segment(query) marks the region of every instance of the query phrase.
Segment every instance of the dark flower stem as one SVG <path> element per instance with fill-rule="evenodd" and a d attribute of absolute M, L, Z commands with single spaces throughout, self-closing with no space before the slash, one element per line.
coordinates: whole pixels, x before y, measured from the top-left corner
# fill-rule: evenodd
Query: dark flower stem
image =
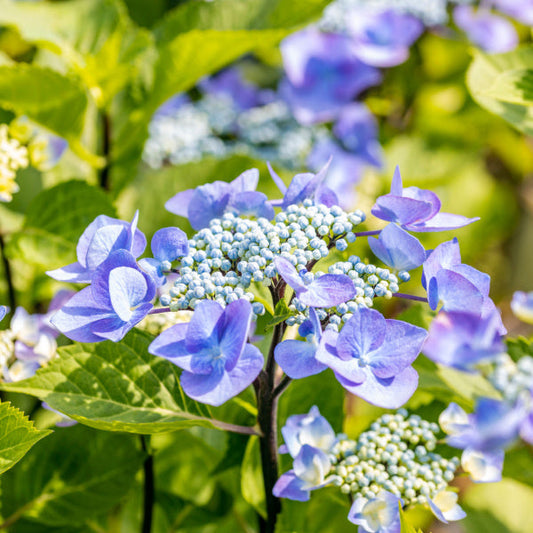
<path fill-rule="evenodd" d="M 151 533 L 152 525 L 153 509 L 155 497 L 154 476 L 153 456 L 149 448 L 149 436 L 145 435 L 140 435 L 142 449 L 147 455 L 143 465 L 144 475 L 144 480 L 143 509 L 143 513 L 141 529 L 141 533 Z"/>
<path fill-rule="evenodd" d="M 102 127 L 102 155 L 106 160 L 103 167 L 101 169 L 99 175 L 99 182 L 102 189 L 109 191 L 111 186 L 110 179 L 110 169 L 111 167 L 109 159 L 111 151 L 111 123 L 109 114 L 107 112 L 103 111 L 101 115 Z"/>
<path fill-rule="evenodd" d="M 394 297 L 405 299 L 422 302 L 427 303 L 429 303 L 428 302 L 427 298 L 407 294 L 399 293 L 394 293 L 393 296 Z"/>
<path fill-rule="evenodd" d="M 151 315 L 154 314 L 158 314 L 170 312 L 170 308 L 168 307 L 164 307 L 160 308 L 153 309 L 147 314 Z"/>
<path fill-rule="evenodd" d="M 0 232 L 0 251 L 6 283 L 7 283 L 9 305 L 12 312 L 14 312 L 16 307 L 16 297 L 12 274 L 11 267 L 10 263 L 5 253 L 5 243 L 2 235 Z"/>

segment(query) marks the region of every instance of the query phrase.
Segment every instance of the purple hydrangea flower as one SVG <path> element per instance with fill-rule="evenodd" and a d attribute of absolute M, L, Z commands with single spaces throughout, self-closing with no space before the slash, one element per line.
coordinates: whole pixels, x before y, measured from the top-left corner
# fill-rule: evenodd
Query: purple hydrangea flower
<path fill-rule="evenodd" d="M 208 227 L 210 220 L 221 217 L 226 211 L 233 211 L 240 215 L 254 214 L 258 217 L 264 217 L 270 220 L 274 217 L 274 211 L 272 207 L 267 201 L 266 195 L 255 190 L 259 180 L 259 173 L 257 169 L 251 169 L 244 172 L 231 182 L 216 181 L 200 186 L 195 189 L 189 189 L 178 193 L 166 202 L 165 207 L 170 212 L 189 219 L 192 227 L 196 230 Z"/>
<path fill-rule="evenodd" d="M 147 258 L 139 260 L 139 266 L 146 272 L 150 274 L 158 287 L 162 285 L 166 282 L 165 272 L 171 269 L 171 262 L 188 254 L 188 238 L 184 231 L 175 227 L 163 228 L 157 231 L 152 238 L 151 247 L 153 258 Z"/>
<path fill-rule="evenodd" d="M 156 288 L 152 278 L 138 267 L 134 256 L 126 250 L 117 250 L 109 255 L 94 272 L 92 284 L 74 295 L 51 319 L 52 324 L 65 335 L 73 340 L 81 342 L 99 342 L 107 339 L 116 342 L 122 339 L 130 329 L 146 316 L 153 307 L 152 302 L 155 296 Z"/>
<path fill-rule="evenodd" d="M 476 404 L 474 413 L 468 415 L 468 425 L 462 428 L 458 427 L 447 439 L 448 444 L 454 447 L 462 449 L 468 448 L 485 453 L 492 452 L 506 448 L 518 438 L 521 427 L 527 415 L 523 402 L 519 401 L 514 404 L 488 398 L 480 398 Z"/>
<path fill-rule="evenodd" d="M 442 522 L 447 523 L 450 521 L 456 521 L 463 518 L 467 515 L 462 508 L 458 505 L 458 494 L 449 490 L 444 489 L 439 492 L 431 499 L 427 500 L 430 508 L 434 515 Z"/>
<path fill-rule="evenodd" d="M 419 240 L 408 233 L 396 224 L 391 223 L 381 231 L 378 238 L 369 238 L 368 243 L 373 253 L 384 263 L 390 267 L 397 270 L 411 270 L 421 265 L 426 260 L 426 252 Z"/>
<path fill-rule="evenodd" d="M 416 389 L 418 382 L 418 375 L 410 365 L 417 358 L 427 334 L 425 330 L 401 321 L 386 319 L 377 311 L 362 307 L 345 324 L 340 333 L 326 330 L 323 335 L 315 358 L 333 370 L 338 381 L 350 392 L 377 406 L 388 408 L 398 408 L 408 400 Z"/>
<path fill-rule="evenodd" d="M 315 310 L 311 307 L 309 311 L 310 318 L 306 320 L 300 325 L 299 330 L 300 335 L 306 338 L 306 341 L 294 340 L 286 340 L 277 345 L 275 349 L 275 359 L 285 373 L 293 379 L 298 379 L 314 375 L 321 372 L 327 368 L 325 365 L 317 361 L 315 357 L 316 353 L 322 334 L 321 325 Z"/>
<path fill-rule="evenodd" d="M 473 371 L 473 366 L 482 361 L 490 361 L 505 351 L 500 331 L 501 317 L 496 309 L 486 317 L 481 317 L 474 313 L 454 312 L 441 312 L 433 321 L 429 329 L 429 333 L 423 347 L 424 354 L 434 361 L 441 364 L 465 371 Z"/>
<path fill-rule="evenodd" d="M 460 228 L 480 219 L 478 218 L 467 218 L 463 216 L 440 212 L 441 203 L 437 195 L 430 191 L 413 187 L 403 188 L 399 167 L 396 167 L 393 178 L 390 193 L 378 198 L 371 211 L 374 216 L 383 220 L 396 223 L 408 231 L 421 232 L 443 231 Z"/>
<path fill-rule="evenodd" d="M 289 453 L 294 459 L 300 453 L 301 449 L 304 445 L 308 445 L 328 453 L 337 441 L 335 433 L 327 420 L 321 415 L 317 406 L 312 406 L 308 414 L 290 416 L 281 430 L 285 443 L 284 445 L 280 446 L 280 453 Z"/>
<path fill-rule="evenodd" d="M 516 291 L 513 295 L 511 303 L 511 308 L 516 317 L 522 321 L 533 325 L 533 292 L 526 293 L 521 291 Z"/>
<path fill-rule="evenodd" d="M 350 277 L 346 275 L 325 274 L 317 278 L 309 284 L 305 284 L 304 281 L 290 261 L 281 256 L 274 257 L 274 264 L 279 274 L 287 284 L 293 288 L 300 302 L 309 307 L 328 308 L 336 306 L 353 298 L 356 294 L 356 289 Z"/>
<path fill-rule="evenodd" d="M 293 464 L 293 469 L 281 475 L 273 489 L 273 493 L 276 497 L 280 497 L 298 501 L 307 501 L 310 497 L 310 491 L 323 487 L 328 483 L 324 480 L 331 469 L 331 463 L 326 453 L 319 449 L 309 445 L 304 444 L 295 458 Z"/>
<path fill-rule="evenodd" d="M 350 37 L 338 34 L 324 33 L 314 28 L 309 28 L 300 32 L 292 34 L 283 41 L 280 46 L 287 78 L 280 85 L 281 94 L 292 108 L 295 116 L 301 123 L 308 124 L 333 120 L 345 105 L 349 103 L 364 90 L 380 82 L 381 76 L 378 70 L 362 62 L 355 56 L 353 42 Z"/>
<path fill-rule="evenodd" d="M 263 357 L 259 349 L 247 342 L 251 322 L 252 306 L 247 300 L 241 299 L 229 304 L 225 309 L 219 303 L 209 300 L 203 300 L 196 307 L 190 322 L 177 324 L 164 331 L 152 342 L 149 348 L 150 353 L 164 357 L 184 370 L 181 375 L 181 385 L 188 396 L 203 403 L 218 406 L 238 394 L 252 383 L 263 367 Z"/>
<path fill-rule="evenodd" d="M 402 63 L 409 57 L 409 48 L 425 29 L 421 21 L 412 16 L 391 10 L 382 11 L 368 10 L 356 10 L 349 19 L 348 30 L 354 42 L 355 55 L 366 64 L 378 67 L 391 67 Z"/>
<path fill-rule="evenodd" d="M 489 0 L 495 8 L 528 26 L 533 25 L 533 0 Z"/>
<path fill-rule="evenodd" d="M 376 497 L 369 499 L 363 497 L 359 497 L 353 502 L 348 515 L 348 520 L 353 523 L 359 526 L 358 533 L 401 533 L 401 527 L 399 507 L 401 499 L 387 491 L 383 490 L 378 493 Z"/>
<path fill-rule="evenodd" d="M 464 31 L 473 43 L 489 53 L 501 53 L 513 50 L 518 44 L 519 40 L 515 29 L 511 23 L 504 18 L 490 12 L 485 9 L 478 9 L 476 12 L 471 6 L 464 5 L 455 7 L 453 15 L 456 25 Z"/>
<path fill-rule="evenodd" d="M 98 216 L 84 231 L 78 242 L 76 251 L 78 261 L 61 268 L 46 273 L 51 277 L 59 281 L 82 283 L 90 283 L 97 268 L 114 252 L 118 250 L 125 250 L 129 252 L 136 258 L 142 254 L 146 246 L 146 239 L 143 233 L 137 229 L 138 213 L 137 211 L 131 223 L 116 219 L 103 215 Z"/>

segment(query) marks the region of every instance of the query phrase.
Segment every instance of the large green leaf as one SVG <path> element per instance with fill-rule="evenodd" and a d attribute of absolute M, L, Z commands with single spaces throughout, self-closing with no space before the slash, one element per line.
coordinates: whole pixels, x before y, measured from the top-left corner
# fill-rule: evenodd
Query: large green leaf
<path fill-rule="evenodd" d="M 248 442 L 244 456 L 241 469 L 241 491 L 244 498 L 262 517 L 266 519 L 266 501 L 260 453 L 260 442 L 258 437 L 252 435 Z"/>
<path fill-rule="evenodd" d="M 0 403 L 0 474 L 14 466 L 28 451 L 34 444 L 44 437 L 51 433 L 50 431 L 36 429 L 32 422 L 19 410 L 11 406 L 8 402 Z"/>
<path fill-rule="evenodd" d="M 237 30 L 275 28 L 289 28 L 319 17 L 324 7 L 331 1 L 329 0 L 220 0 L 213 2 L 202 0 L 183 4 L 172 11 L 156 26 L 155 33 L 159 42 L 167 42 L 173 39 L 176 34 L 189 31 L 193 29 Z"/>
<path fill-rule="evenodd" d="M 467 74 L 467 84 L 472 95 L 479 104 L 495 114 L 499 115 L 519 130 L 529 135 L 533 134 L 533 46 L 525 46 L 504 54 L 485 54 L 477 51 Z"/>
<path fill-rule="evenodd" d="M 85 520 L 104 513 L 116 505 L 130 490 L 144 457 L 137 440 L 132 436 L 94 431 L 81 425 L 71 428 L 57 429 L 53 435 L 34 448 L 18 465 L 3 476 L 0 481 L 2 490 L 1 498 L 3 519 L 7 521 L 12 517 L 22 517 L 53 526 L 82 524 Z"/>
<path fill-rule="evenodd" d="M 139 330 L 132 330 L 120 344 L 108 341 L 94 344 L 78 343 L 58 349 L 59 356 L 47 366 L 38 371 L 34 377 L 15 383 L 5 383 L 1 385 L 3 389 L 32 395 L 44 400 L 52 407 L 89 426 L 110 431 L 123 431 L 147 434 L 170 431 L 189 426 L 199 425 L 213 427 L 208 409 L 203 405 L 189 399 L 181 389 L 177 367 L 165 359 L 148 354 L 148 346 L 153 338 Z"/>

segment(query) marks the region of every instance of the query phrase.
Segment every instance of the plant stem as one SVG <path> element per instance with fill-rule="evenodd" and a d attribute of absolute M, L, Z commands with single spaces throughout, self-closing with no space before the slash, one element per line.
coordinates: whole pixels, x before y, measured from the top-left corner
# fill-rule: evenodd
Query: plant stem
<path fill-rule="evenodd" d="M 11 309 L 11 312 L 14 312 L 16 307 L 16 296 L 13 281 L 12 275 L 11 266 L 7 257 L 5 253 L 5 243 L 2 235 L 0 232 L 0 252 L 4 271 L 8 289 L 8 293 L 9 305 Z"/>
<path fill-rule="evenodd" d="M 102 154 L 106 160 L 104 165 L 101 169 L 99 175 L 99 182 L 101 187 L 106 191 L 110 191 L 110 163 L 109 158 L 111 151 L 111 123 L 109 114 L 107 112 L 103 111 L 101 115 L 102 125 Z"/>
<path fill-rule="evenodd" d="M 355 233 L 356 237 L 374 236 L 380 234 L 382 230 L 372 230 L 374 231 L 357 232 Z"/>
<path fill-rule="evenodd" d="M 426 303 L 428 302 L 427 298 L 407 294 L 399 293 L 394 293 L 393 296 L 394 297 L 405 299 L 422 302 Z"/>
<path fill-rule="evenodd" d="M 153 457 L 149 449 L 149 436 L 145 435 L 140 435 L 142 449 L 148 454 L 143 464 L 144 476 L 144 482 L 143 513 L 141 533 L 151 533 L 153 510 L 155 495 L 154 480 Z"/>
<path fill-rule="evenodd" d="M 150 310 L 148 314 L 150 315 L 155 314 L 165 313 L 170 312 L 170 308 L 168 307 L 164 307 L 160 308 L 157 308 Z"/>

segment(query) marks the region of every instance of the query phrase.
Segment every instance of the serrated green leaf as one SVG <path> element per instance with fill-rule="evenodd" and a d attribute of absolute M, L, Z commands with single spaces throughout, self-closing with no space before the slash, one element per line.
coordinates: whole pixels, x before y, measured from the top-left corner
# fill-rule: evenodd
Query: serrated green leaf
<path fill-rule="evenodd" d="M 266 502 L 260 454 L 260 442 L 258 436 L 251 436 L 247 444 L 241 468 L 241 491 L 244 498 L 262 517 L 266 519 Z"/>
<path fill-rule="evenodd" d="M 485 54 L 477 51 L 467 73 L 467 85 L 474 99 L 483 107 L 506 120 L 516 128 L 527 134 L 533 134 L 533 107 L 531 101 L 532 92 L 530 72 L 533 68 L 533 46 L 524 46 L 504 54 Z"/>
<path fill-rule="evenodd" d="M 37 228 L 62 237 L 71 242 L 76 243 L 87 226 L 100 214 L 116 218 L 116 211 L 107 195 L 100 189 L 78 180 L 72 180 L 43 191 L 30 203 L 25 222 L 25 228 Z"/>
<path fill-rule="evenodd" d="M 112 433 L 98 432 L 82 426 L 56 429 L 53 435 L 34 448 L 17 466 L 0 478 L 2 511 L 3 517 L 7 522 L 12 516 L 23 517 L 52 526 L 69 526 L 81 524 L 86 520 L 104 513 L 116 505 L 130 490 L 144 457 L 137 440 L 132 436 Z"/>
<path fill-rule="evenodd" d="M 289 308 L 285 300 L 283 299 L 276 304 L 274 311 L 274 315 L 265 328 L 265 331 L 273 327 L 278 324 L 283 322 L 293 315 Z"/>
<path fill-rule="evenodd" d="M 57 358 L 53 359 L 50 364 L 39 370 L 34 377 L 19 382 L 1 384 L 2 389 L 29 394 L 44 400 L 53 408 L 89 426 L 110 431 L 122 431 L 146 434 L 158 433 L 197 425 L 214 428 L 208 408 L 188 398 L 180 387 L 178 368 L 167 360 L 148 353 L 148 346 L 153 338 L 144 332 L 133 330 L 119 344 L 109 341 L 93 344 L 76 343 L 59 349 Z"/>
<path fill-rule="evenodd" d="M 15 465 L 27 452 L 38 441 L 51 433 L 51 431 L 36 429 L 32 422 L 25 416 L 23 412 L 11 406 L 10 402 L 0 403 L 0 475 Z"/>

